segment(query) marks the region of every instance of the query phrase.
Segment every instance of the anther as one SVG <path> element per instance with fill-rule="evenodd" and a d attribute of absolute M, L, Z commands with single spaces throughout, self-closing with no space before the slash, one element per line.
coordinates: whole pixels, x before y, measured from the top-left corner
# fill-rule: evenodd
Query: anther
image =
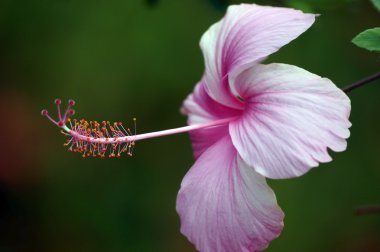
<path fill-rule="evenodd" d="M 41 112 L 42 117 L 43 116 L 47 116 L 48 115 L 48 111 L 45 109 L 44 108 Z"/>
<path fill-rule="evenodd" d="M 54 100 L 56 101 L 54 101 L 56 105 L 60 105 L 61 104 L 61 100 L 58 98 L 56 99 Z"/>

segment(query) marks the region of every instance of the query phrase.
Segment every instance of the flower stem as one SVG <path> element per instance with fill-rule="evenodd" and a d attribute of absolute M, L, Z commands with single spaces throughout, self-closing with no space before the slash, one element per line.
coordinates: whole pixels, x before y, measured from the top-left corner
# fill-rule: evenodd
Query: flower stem
<path fill-rule="evenodd" d="M 369 83 L 378 79 L 380 79 L 380 72 L 378 72 L 364 79 L 358 81 L 343 88 L 341 89 L 346 93 L 347 93 L 355 89 L 365 85 Z"/>

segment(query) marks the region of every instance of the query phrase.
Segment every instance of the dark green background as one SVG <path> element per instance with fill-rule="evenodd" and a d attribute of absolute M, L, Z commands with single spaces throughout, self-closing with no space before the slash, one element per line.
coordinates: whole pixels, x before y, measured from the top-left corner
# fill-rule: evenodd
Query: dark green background
<path fill-rule="evenodd" d="M 182 102 L 191 91 L 203 72 L 203 59 L 198 45 L 200 37 L 208 27 L 224 15 L 224 4 L 240 1 L 172 0 L 143 1 L 139 0 L 84 1 L 64 0 L 1 0 L 0 5 L 0 135 L 1 139 L 0 198 L 0 251 L 164 251 L 195 251 L 193 247 L 179 232 L 179 219 L 175 211 L 176 195 L 182 178 L 194 162 L 190 142 L 187 134 L 143 141 L 137 144 L 133 158 L 124 157 L 116 160 L 84 159 L 62 148 L 65 138 L 55 127 L 39 115 L 42 108 L 54 109 L 53 101 L 56 97 L 76 99 L 77 117 L 95 120 L 128 120 L 137 117 L 137 130 L 141 133 L 186 125 L 186 119 L 178 113 Z M 380 214 L 357 216 L 353 214 L 355 208 L 369 204 L 380 204 L 380 82 L 349 93 L 352 103 L 352 128 L 347 151 L 333 155 L 335 161 L 320 166 L 301 178 L 269 182 L 275 191 L 280 205 L 286 214 L 284 231 L 280 237 L 271 243 L 267 251 L 288 252 L 301 252 L 380 251 Z M 281 62 L 297 65 L 317 74 L 332 79 L 340 88 L 377 71 L 380 65 L 379 56 L 356 47 L 349 41 L 362 30 L 380 25 L 380 15 L 368 1 L 314 0 L 310 1 L 256 1 L 266 5 L 291 6 L 321 14 L 314 26 L 299 38 L 269 58 L 267 62 Z"/>

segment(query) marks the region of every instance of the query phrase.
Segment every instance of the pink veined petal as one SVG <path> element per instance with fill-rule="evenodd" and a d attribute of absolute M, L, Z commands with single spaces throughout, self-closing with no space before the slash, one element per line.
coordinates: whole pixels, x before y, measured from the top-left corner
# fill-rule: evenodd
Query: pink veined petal
<path fill-rule="evenodd" d="M 228 135 L 229 129 L 228 124 L 224 125 L 222 125 L 203 129 L 197 130 L 189 133 L 191 141 L 195 159 L 198 159 L 200 155 L 212 145 L 214 144 L 223 137 L 227 135 Z"/>
<path fill-rule="evenodd" d="M 230 134 L 234 145 L 243 159 L 259 173 L 265 177 L 274 178 L 288 178 L 302 175 L 312 168 L 317 166 L 322 162 L 330 162 L 331 158 L 328 153 L 327 147 L 335 151 L 344 151 L 347 145 L 346 140 L 350 136 L 349 128 L 351 124 L 348 119 L 351 107 L 349 98 L 328 79 L 313 74 L 295 66 L 280 64 L 271 64 L 269 65 L 257 65 L 239 75 L 236 80 L 237 91 L 245 99 L 246 107 L 244 113 L 240 119 L 230 123 Z"/>
<path fill-rule="evenodd" d="M 265 178 L 257 173 L 238 156 L 229 136 L 225 136 L 202 154 L 183 179 L 177 199 L 177 210 L 181 220 L 181 231 L 196 247 L 200 252 L 248 252 L 259 251 L 267 247 L 270 241 L 276 238 L 283 229 L 283 213 L 277 204 L 275 195 L 266 183 Z"/>
<path fill-rule="evenodd" d="M 243 111 L 230 108 L 218 103 L 209 97 L 204 88 L 204 82 L 202 81 L 197 84 L 192 94 L 187 97 L 181 109 L 182 113 L 188 116 L 188 124 L 190 125 L 207 122 L 230 117 L 234 117 L 240 115 Z M 229 135 L 228 124 L 219 126 L 203 129 L 190 132 L 190 136 L 194 152 L 195 159 L 197 158 L 208 148 L 224 136 Z"/>
<path fill-rule="evenodd" d="M 200 44 L 205 60 L 205 80 L 207 87 L 207 91 L 212 98 L 225 105 L 235 108 L 241 108 L 241 104 L 232 93 L 229 84 L 238 74 L 257 63 L 278 50 L 278 49 L 296 38 L 310 27 L 315 20 L 315 14 L 306 14 L 294 9 L 265 6 L 261 6 L 253 4 L 242 4 L 229 7 L 224 18 L 217 23 L 211 26 L 207 32 L 202 36 Z"/>

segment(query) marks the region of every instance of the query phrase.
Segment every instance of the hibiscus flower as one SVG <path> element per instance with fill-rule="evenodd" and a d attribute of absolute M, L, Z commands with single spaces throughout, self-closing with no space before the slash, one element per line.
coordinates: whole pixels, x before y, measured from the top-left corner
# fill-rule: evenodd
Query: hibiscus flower
<path fill-rule="evenodd" d="M 327 147 L 335 151 L 344 151 L 347 145 L 346 140 L 350 134 L 349 129 L 350 99 L 328 79 L 316 75 L 295 66 L 283 64 L 272 64 L 264 65 L 259 63 L 270 54 L 297 37 L 311 26 L 315 20 L 315 15 L 288 8 L 280 8 L 243 4 L 229 7 L 224 18 L 209 28 L 203 36 L 200 43 L 205 60 L 205 71 L 203 77 L 183 104 L 182 112 L 188 116 L 188 125 L 203 124 L 221 120 L 228 121 L 223 124 L 190 132 L 196 161 L 183 180 L 177 199 L 177 211 L 181 219 L 181 231 L 201 252 L 217 252 L 260 251 L 267 247 L 270 241 L 277 237 L 282 230 L 284 214 L 277 204 L 275 195 L 266 182 L 265 178 L 280 179 L 298 177 L 321 163 L 331 161 Z"/>
<path fill-rule="evenodd" d="M 350 99 L 328 79 L 316 75 L 295 66 L 283 64 L 259 64 L 268 56 L 306 31 L 315 22 L 315 15 L 288 8 L 267 7 L 251 4 L 229 6 L 226 16 L 203 34 L 200 44 L 205 60 L 205 71 L 201 80 L 183 104 L 182 111 L 188 118 L 189 126 L 138 135 L 120 122 L 112 123 L 70 119 L 74 112 L 74 101 L 69 99 L 67 111 L 61 113 L 61 99 L 56 100 L 58 120 L 54 120 L 46 109 L 41 112 L 70 138 L 65 144 L 72 151 L 81 153 L 83 157 L 118 157 L 125 153 L 131 157 L 135 141 L 185 132 L 190 132 L 196 161 L 184 178 L 177 199 L 177 208 L 181 221 L 181 232 L 202 252 L 249 252 L 262 250 L 282 232 L 284 215 L 277 203 L 274 193 L 268 186 L 265 178 L 278 179 L 297 177 L 322 163 L 332 161 L 327 148 L 337 152 L 346 150 L 349 129 Z"/>

